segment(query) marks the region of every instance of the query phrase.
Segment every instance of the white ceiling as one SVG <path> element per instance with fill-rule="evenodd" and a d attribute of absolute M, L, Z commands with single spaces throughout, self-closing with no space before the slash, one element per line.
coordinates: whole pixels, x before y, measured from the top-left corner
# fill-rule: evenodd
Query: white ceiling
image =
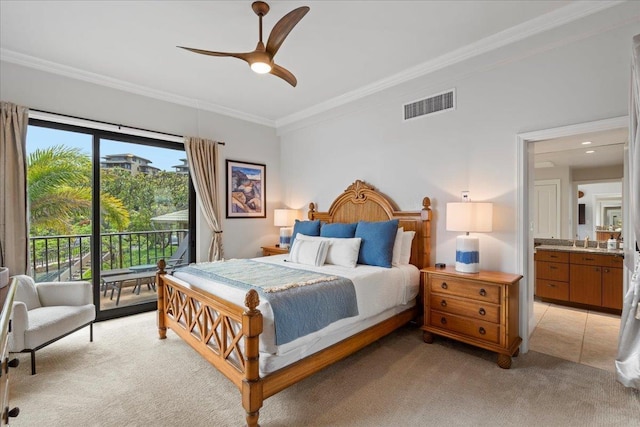
<path fill-rule="evenodd" d="M 292 9 L 306 4 L 311 10 L 293 30 L 276 55 L 276 62 L 296 75 L 299 85 L 294 88 L 275 76 L 254 74 L 244 61 L 233 58 L 218 58 L 199 55 L 176 48 L 181 45 L 209 50 L 240 52 L 254 50 L 258 37 L 258 19 L 251 9 L 251 1 L 14 1 L 0 0 L 0 59 L 133 92 L 277 127 L 423 74 L 614 5 L 614 1 L 272 1 L 270 11 L 263 21 L 265 41 L 274 24 Z"/>
<path fill-rule="evenodd" d="M 623 164 L 624 158 L 624 149 L 628 142 L 629 136 L 628 128 L 622 128 L 605 131 L 594 132 L 534 142 L 534 150 L 536 167 L 560 167 L 583 168 L 613 166 L 619 166 Z M 591 142 L 588 144 L 582 143 Z"/>

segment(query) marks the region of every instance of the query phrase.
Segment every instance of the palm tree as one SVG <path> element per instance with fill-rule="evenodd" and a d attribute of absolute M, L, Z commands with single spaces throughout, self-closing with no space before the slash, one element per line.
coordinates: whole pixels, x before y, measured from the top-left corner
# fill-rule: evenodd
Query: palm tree
<path fill-rule="evenodd" d="M 89 157 L 82 153 L 80 149 L 67 147 L 63 145 L 57 145 L 44 149 L 39 149 L 30 154 L 28 160 L 27 176 L 28 194 L 30 206 L 30 226 L 36 233 L 41 235 L 50 233 L 59 234 L 65 234 L 72 233 L 74 225 L 84 222 L 91 217 L 91 171 L 92 165 Z M 102 213 L 102 219 L 119 231 L 126 229 L 129 223 L 129 214 L 122 201 L 106 193 L 101 193 L 100 198 Z"/>

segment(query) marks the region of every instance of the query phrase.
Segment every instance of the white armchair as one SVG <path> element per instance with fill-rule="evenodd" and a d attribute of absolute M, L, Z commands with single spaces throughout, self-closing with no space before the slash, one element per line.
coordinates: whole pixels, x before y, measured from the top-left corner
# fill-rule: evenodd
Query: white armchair
<path fill-rule="evenodd" d="M 17 285 L 13 306 L 12 323 L 12 329 L 9 339 L 9 348 L 11 352 L 31 352 L 31 365 L 32 375 L 36 373 L 35 362 L 35 351 L 40 349 L 75 331 L 86 326 L 90 326 L 90 341 L 93 342 L 93 324 L 96 314 L 93 296 L 92 285 L 87 281 L 65 282 L 44 282 L 35 284 L 31 276 L 21 275 L 16 275 Z"/>

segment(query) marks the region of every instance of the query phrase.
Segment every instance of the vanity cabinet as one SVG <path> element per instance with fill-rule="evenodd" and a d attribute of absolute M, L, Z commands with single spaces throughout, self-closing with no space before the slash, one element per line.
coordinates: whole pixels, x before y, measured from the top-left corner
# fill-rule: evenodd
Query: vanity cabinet
<path fill-rule="evenodd" d="M 537 250 L 535 255 L 536 277 L 536 294 L 539 298 L 609 309 L 622 310 L 622 274 L 623 258 L 615 254 L 597 254 L 586 252 L 576 252 L 553 250 Z"/>
<path fill-rule="evenodd" d="M 565 252 L 547 251 L 538 251 L 535 256 L 536 264 L 536 295 L 543 298 L 565 301 L 569 301 L 569 254 Z"/>

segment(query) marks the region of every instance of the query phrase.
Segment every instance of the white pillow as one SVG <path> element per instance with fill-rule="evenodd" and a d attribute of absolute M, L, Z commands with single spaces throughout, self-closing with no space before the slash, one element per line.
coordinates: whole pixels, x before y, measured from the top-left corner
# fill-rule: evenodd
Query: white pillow
<path fill-rule="evenodd" d="M 338 265 L 352 268 L 356 266 L 362 238 L 333 238 L 309 236 L 298 233 L 296 237 L 296 242 L 298 238 L 309 241 L 325 241 L 329 242 L 329 246 L 327 256 L 325 262 L 328 264 Z"/>
<path fill-rule="evenodd" d="M 411 247 L 412 241 L 415 235 L 415 231 L 409 231 L 407 232 L 403 232 L 402 244 L 401 249 L 399 263 L 401 265 L 405 265 L 409 264 L 410 259 L 411 255 Z"/>
<path fill-rule="evenodd" d="M 403 227 L 399 227 L 397 231 L 392 252 L 392 266 L 396 266 L 399 265 L 400 255 L 401 257 L 401 251 L 403 236 L 403 231 L 404 231 Z"/>
<path fill-rule="evenodd" d="M 296 238 L 290 251 L 288 261 L 301 264 L 319 266 L 323 265 L 326 259 L 329 246 L 329 242 L 325 241 L 315 241 L 300 239 Z"/>

